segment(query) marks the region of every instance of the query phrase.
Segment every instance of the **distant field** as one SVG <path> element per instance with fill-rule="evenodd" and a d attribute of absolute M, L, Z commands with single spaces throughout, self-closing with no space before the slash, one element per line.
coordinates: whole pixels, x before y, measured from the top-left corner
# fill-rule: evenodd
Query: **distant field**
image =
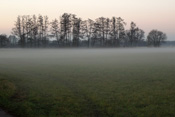
<path fill-rule="evenodd" d="M 133 49 L 35 49 L 0 49 L 0 106 L 16 116 L 27 117 L 43 117 L 48 116 L 52 117 L 56 116 L 99 117 L 116 116 L 127 117 L 144 116 L 148 117 L 153 116 L 175 116 L 175 48 L 158 48 L 154 49 L 146 48 L 139 48 Z"/>

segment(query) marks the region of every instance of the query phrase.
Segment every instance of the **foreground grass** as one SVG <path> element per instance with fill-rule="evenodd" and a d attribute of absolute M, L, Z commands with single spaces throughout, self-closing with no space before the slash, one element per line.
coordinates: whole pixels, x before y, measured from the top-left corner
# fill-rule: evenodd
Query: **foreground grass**
<path fill-rule="evenodd" d="M 146 50 L 142 49 L 139 51 L 134 49 L 128 50 L 111 50 L 113 49 L 101 50 L 95 50 L 14 50 L 0 50 L 0 105 L 12 113 L 17 116 L 24 116 L 28 117 L 37 116 L 94 116 L 94 117 L 113 116 L 175 116 L 175 58 L 175 51 L 165 49 L 164 51 L 158 50 Z"/>

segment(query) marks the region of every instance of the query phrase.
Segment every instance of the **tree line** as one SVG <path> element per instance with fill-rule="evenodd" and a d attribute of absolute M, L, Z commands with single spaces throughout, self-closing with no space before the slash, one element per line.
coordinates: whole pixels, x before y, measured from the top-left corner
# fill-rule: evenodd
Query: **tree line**
<path fill-rule="evenodd" d="M 126 30 L 126 23 L 123 18 L 119 17 L 114 17 L 110 18 L 100 17 L 94 20 L 90 19 L 84 20 L 74 14 L 64 13 L 59 19 L 55 19 L 50 22 L 48 16 L 37 15 L 30 16 L 28 15 L 18 16 L 13 29 L 12 30 L 12 34 L 19 39 L 17 46 L 22 47 L 79 47 L 127 47 L 146 46 L 150 46 L 159 47 L 163 41 L 167 40 L 166 34 L 160 31 L 156 30 L 151 30 L 145 41 L 145 32 L 140 28 L 133 22 L 130 23 L 130 28 Z M 5 47 L 5 45 L 8 45 L 9 40 L 6 35 L 0 35 L 0 47 Z M 55 41 L 50 42 L 50 38 L 54 38 Z"/>

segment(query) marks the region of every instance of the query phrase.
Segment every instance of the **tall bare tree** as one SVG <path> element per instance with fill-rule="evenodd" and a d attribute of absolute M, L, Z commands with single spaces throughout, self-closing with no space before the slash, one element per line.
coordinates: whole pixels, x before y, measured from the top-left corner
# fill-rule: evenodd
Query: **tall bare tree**
<path fill-rule="evenodd" d="M 42 42 L 44 46 L 45 47 L 46 47 L 48 43 L 48 39 L 47 36 L 48 38 L 48 33 L 49 23 L 48 16 L 44 16 L 43 20 L 44 19 L 43 23 L 44 21 L 43 28 L 43 37 Z"/>
<path fill-rule="evenodd" d="M 41 44 L 41 43 L 43 40 L 44 26 L 44 20 L 42 15 L 39 15 L 38 18 L 37 22 L 38 20 L 38 31 L 39 37 L 37 41 L 38 48 Z"/>
<path fill-rule="evenodd" d="M 98 38 L 100 40 L 101 46 L 104 46 L 105 40 L 105 28 L 106 18 L 102 17 L 101 17 L 97 19 L 96 20 L 96 24 L 99 24 L 97 25 L 96 26 L 97 30 L 99 31 Z"/>
<path fill-rule="evenodd" d="M 79 44 L 79 43 L 81 35 L 80 33 L 81 29 L 81 24 L 82 20 L 79 18 L 77 18 L 74 14 L 73 18 L 73 22 L 72 20 L 73 24 L 73 46 L 77 46 L 78 48 Z"/>
<path fill-rule="evenodd" d="M 110 34 L 111 44 L 112 45 L 114 46 L 116 42 L 117 38 L 117 18 L 116 17 L 112 17 L 111 22 Z"/>
<path fill-rule="evenodd" d="M 38 37 L 37 39 L 38 32 L 38 28 L 37 19 L 36 15 L 33 15 L 32 24 L 32 37 L 34 41 L 34 46 L 37 47 L 37 44 L 38 40 L 37 42 Z"/>
<path fill-rule="evenodd" d="M 60 34 L 59 23 L 57 19 L 53 20 L 50 24 L 51 24 L 51 32 L 56 38 L 58 45 L 60 44 Z"/>
<path fill-rule="evenodd" d="M 137 40 L 136 36 L 136 32 L 139 30 L 137 26 L 136 28 L 136 24 L 133 22 L 131 22 L 130 27 L 130 29 L 127 33 L 127 35 L 129 39 L 130 45 L 133 46 L 133 45 L 136 41 Z"/>
<path fill-rule="evenodd" d="M 72 14 L 65 13 L 60 17 L 61 31 L 61 39 L 63 43 L 64 44 L 68 45 L 68 42 L 70 42 L 71 35 L 71 31 L 72 25 L 71 18 Z"/>
<path fill-rule="evenodd" d="M 145 34 L 144 36 L 145 32 L 143 30 L 138 28 L 138 30 L 136 32 L 136 46 L 139 46 L 139 42 L 140 43 L 144 41 Z"/>
<path fill-rule="evenodd" d="M 12 34 L 17 35 L 15 36 L 19 37 L 20 41 L 19 39 L 19 45 L 20 43 L 21 47 L 25 47 L 26 43 L 26 41 L 25 34 L 26 36 L 25 29 L 25 16 L 18 16 L 17 19 L 16 23 L 15 21 L 15 26 L 12 30 Z"/>
<path fill-rule="evenodd" d="M 105 34 L 105 41 L 104 45 L 107 45 L 107 42 L 109 38 L 111 25 L 110 26 L 111 22 L 109 18 L 106 18 L 105 25 L 105 30 L 104 28 Z"/>
<path fill-rule="evenodd" d="M 116 25 L 117 27 L 117 46 L 120 46 L 121 41 L 124 41 L 125 37 L 125 28 L 126 22 L 125 24 L 124 18 L 123 20 L 120 16 L 119 18 L 118 16 Z"/>
<path fill-rule="evenodd" d="M 82 27 L 81 28 L 84 35 L 82 36 L 85 38 L 87 38 L 88 42 L 88 47 L 91 47 L 92 39 L 92 35 L 93 31 L 94 21 L 90 19 L 83 21 L 82 22 Z"/>

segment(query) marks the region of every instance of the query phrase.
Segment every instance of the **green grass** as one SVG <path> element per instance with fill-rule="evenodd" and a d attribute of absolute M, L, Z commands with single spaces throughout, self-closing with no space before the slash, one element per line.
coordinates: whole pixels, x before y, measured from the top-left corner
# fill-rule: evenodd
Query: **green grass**
<path fill-rule="evenodd" d="M 142 116 L 175 116 L 175 49 L 145 49 L 139 48 L 137 49 L 107 49 L 71 50 L 67 49 L 63 50 L 28 50 L 14 49 L 16 50 L 6 49 L 0 50 L 0 106 L 17 116 L 26 117 L 43 117 L 48 116 L 52 117 L 57 116 L 84 116 L 90 117 L 123 116 L 129 117 Z"/>

